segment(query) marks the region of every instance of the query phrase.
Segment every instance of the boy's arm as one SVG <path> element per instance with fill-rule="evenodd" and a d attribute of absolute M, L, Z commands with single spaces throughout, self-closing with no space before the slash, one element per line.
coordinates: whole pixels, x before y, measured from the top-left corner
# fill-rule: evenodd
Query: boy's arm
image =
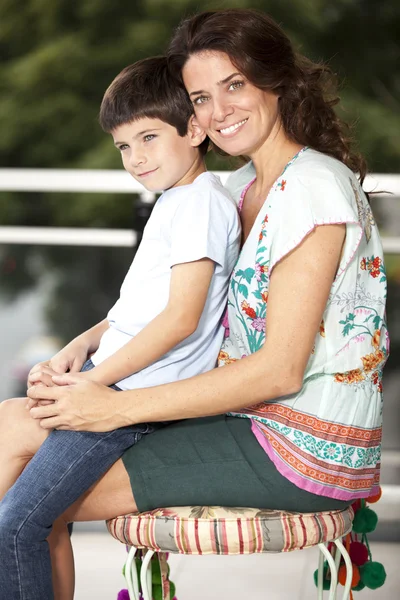
<path fill-rule="evenodd" d="M 102 336 L 109 326 L 109 320 L 105 319 L 96 325 L 79 335 L 70 342 L 48 361 L 40 362 L 33 366 L 28 375 L 27 384 L 28 389 L 33 385 L 40 383 L 43 385 L 51 385 L 51 380 L 50 371 L 62 374 L 68 372 L 78 373 L 90 354 L 97 350 Z"/>
<path fill-rule="evenodd" d="M 169 298 L 166 308 L 129 342 L 91 371 L 82 374 L 83 377 L 106 385 L 111 385 L 148 366 L 160 358 L 186 338 L 195 332 L 201 317 L 206 301 L 211 280 L 214 272 L 215 264 L 211 259 L 204 258 L 197 261 L 179 264 L 172 267 Z"/>
<path fill-rule="evenodd" d="M 66 371 L 75 372 L 79 371 L 89 355 L 96 351 L 99 346 L 101 337 L 109 327 L 109 321 L 105 319 L 75 338 L 57 353 L 50 361 L 50 366 L 53 370 L 61 373 Z"/>

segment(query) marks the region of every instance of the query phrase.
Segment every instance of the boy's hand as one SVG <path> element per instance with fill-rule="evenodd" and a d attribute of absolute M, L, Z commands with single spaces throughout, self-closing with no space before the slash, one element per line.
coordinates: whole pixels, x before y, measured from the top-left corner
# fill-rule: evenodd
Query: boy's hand
<path fill-rule="evenodd" d="M 32 367 L 28 375 L 27 384 L 27 389 L 29 389 L 33 384 L 33 379 L 37 376 L 35 375 L 43 369 L 43 368 L 47 368 L 50 367 L 50 360 L 46 360 L 48 361 L 43 361 L 36 364 Z"/>
<path fill-rule="evenodd" d="M 41 367 L 34 371 L 35 372 L 30 372 L 28 381 L 30 386 L 27 388 L 37 385 L 42 385 L 48 387 L 52 387 L 57 384 L 53 383 L 52 377 L 59 374 L 46 363 L 40 363 Z"/>
<path fill-rule="evenodd" d="M 75 340 L 71 342 L 61 350 L 50 360 L 49 365 L 57 374 L 63 374 L 67 372 L 79 372 L 87 359 L 88 349 L 86 345 Z"/>
<path fill-rule="evenodd" d="M 37 369 L 34 371 L 32 370 L 29 375 L 28 384 L 28 390 L 30 387 L 37 386 L 52 387 L 56 385 L 52 379 L 53 375 L 57 375 L 57 373 L 48 366 L 48 361 L 39 363 L 32 369 Z M 44 400 L 39 402 L 29 399 L 26 406 L 27 409 L 30 409 L 35 406 L 51 404 L 53 401 Z"/>

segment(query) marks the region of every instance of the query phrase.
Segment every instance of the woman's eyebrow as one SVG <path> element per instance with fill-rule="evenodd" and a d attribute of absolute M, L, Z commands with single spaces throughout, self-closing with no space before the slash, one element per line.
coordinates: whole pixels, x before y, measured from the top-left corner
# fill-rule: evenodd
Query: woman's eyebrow
<path fill-rule="evenodd" d="M 228 83 L 232 78 L 242 75 L 238 72 L 236 72 L 230 75 L 226 78 L 218 82 L 217 81 L 217 85 L 222 85 Z M 189 94 L 190 98 L 193 95 L 197 95 L 205 92 L 203 91 L 205 90 L 197 90 L 199 91 L 194 91 Z"/>

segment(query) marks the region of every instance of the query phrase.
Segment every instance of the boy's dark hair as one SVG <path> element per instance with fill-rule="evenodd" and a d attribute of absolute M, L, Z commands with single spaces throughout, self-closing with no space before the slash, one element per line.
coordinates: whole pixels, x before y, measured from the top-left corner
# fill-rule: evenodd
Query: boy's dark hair
<path fill-rule="evenodd" d="M 193 106 L 183 85 L 170 75 L 166 57 L 158 56 L 141 60 L 123 69 L 106 90 L 100 108 L 99 121 L 102 128 L 105 132 L 110 133 L 117 127 L 137 120 L 144 117 L 157 118 L 176 128 L 178 134 L 182 137 L 187 134 L 189 120 L 193 113 Z M 198 148 L 203 156 L 207 151 L 209 141 L 207 137 Z"/>

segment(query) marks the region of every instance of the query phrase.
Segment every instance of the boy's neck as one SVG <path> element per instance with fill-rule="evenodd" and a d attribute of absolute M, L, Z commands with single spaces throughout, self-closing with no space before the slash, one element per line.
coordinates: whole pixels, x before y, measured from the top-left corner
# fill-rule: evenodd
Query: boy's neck
<path fill-rule="evenodd" d="M 191 184 L 196 178 L 207 170 L 203 157 L 199 157 L 196 161 L 194 161 L 189 169 L 177 183 L 172 186 L 173 188 Z"/>

